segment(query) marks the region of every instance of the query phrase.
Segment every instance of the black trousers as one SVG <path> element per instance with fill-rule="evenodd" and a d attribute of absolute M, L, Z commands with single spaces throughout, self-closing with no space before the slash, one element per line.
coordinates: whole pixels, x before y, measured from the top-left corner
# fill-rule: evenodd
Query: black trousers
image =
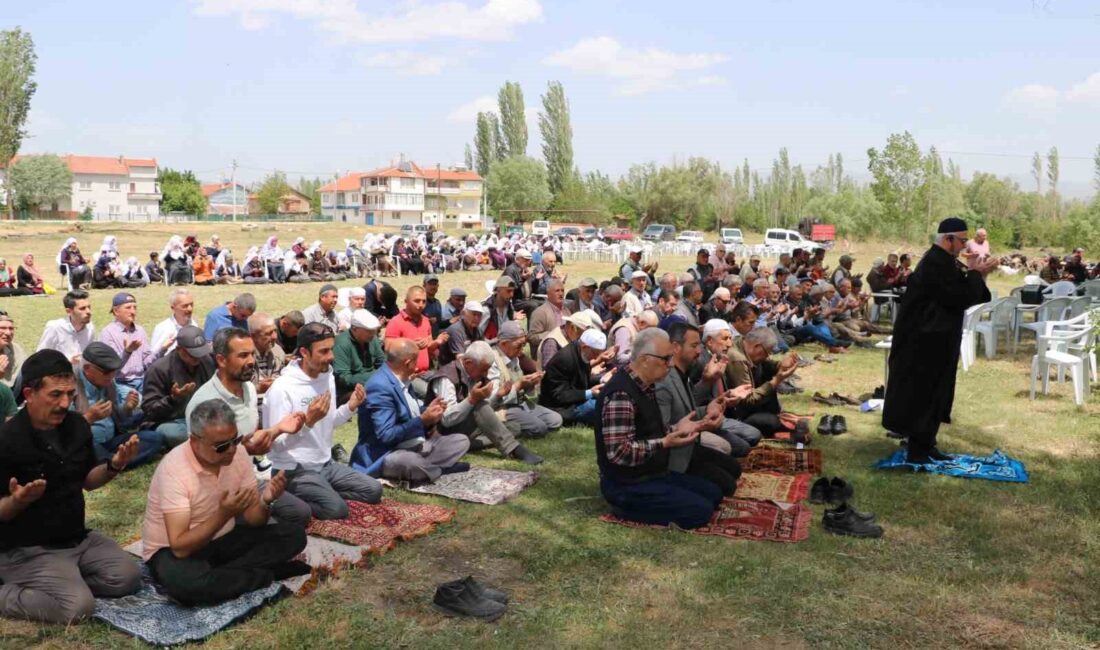
<path fill-rule="evenodd" d="M 187 558 L 177 558 L 169 548 L 162 548 L 150 558 L 148 565 L 154 578 L 164 593 L 185 605 L 207 605 L 219 603 L 271 584 L 275 578 L 270 567 L 290 561 L 306 547 L 306 534 L 301 526 L 281 522 L 258 527 L 251 527 L 239 524 L 227 534 L 210 542 L 206 547 Z"/>
<path fill-rule="evenodd" d="M 687 468 L 686 473 L 709 481 L 717 486 L 721 491 L 723 496 L 733 496 L 739 478 L 741 474 L 741 467 L 737 459 L 731 456 L 697 444 L 693 451 L 691 460 Z"/>

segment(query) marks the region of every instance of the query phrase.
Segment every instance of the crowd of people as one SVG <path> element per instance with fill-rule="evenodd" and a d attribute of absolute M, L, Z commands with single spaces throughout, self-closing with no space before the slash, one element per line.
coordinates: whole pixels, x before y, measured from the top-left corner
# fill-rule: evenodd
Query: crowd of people
<path fill-rule="evenodd" d="M 378 502 L 383 479 L 420 483 L 469 469 L 466 454 L 484 449 L 532 466 L 545 461 L 524 443 L 573 424 L 593 428 L 601 491 L 615 515 L 629 520 L 694 528 L 706 523 L 722 498 L 734 493 L 743 457 L 764 438 L 805 439 L 804 425 L 782 417 L 781 394 L 792 389 L 794 372 L 807 362 L 794 348 L 815 343 L 837 354 L 889 331 L 868 317 L 873 300 L 864 290 L 904 292 L 910 273 L 905 256 L 874 261 L 866 279 L 852 272 L 855 259 L 845 254 L 831 270 L 820 255 L 797 250 L 773 265 L 702 247 L 689 270 L 663 273 L 635 246 L 611 278 L 570 281 L 554 249 L 560 242 L 519 237 L 483 240 L 363 242 L 367 254 L 335 253 L 299 240 L 285 253 L 275 237 L 245 255 L 240 268 L 215 236 L 208 248 L 176 237 L 142 269 L 146 280 L 172 283 L 166 316 L 149 335 L 137 321 L 138 303 L 117 261 L 116 239 L 108 237 L 91 271 L 71 239 L 60 253 L 73 287 L 62 296 L 64 315 L 46 324 L 36 352 L 28 356 L 14 341 L 14 318 L 0 311 L 0 417 L 10 418 L 0 431 L 0 615 L 65 623 L 90 615 L 94 597 L 132 594 L 140 581 L 134 565 L 111 539 L 86 529 L 83 490 L 95 490 L 130 468 L 156 461 L 143 523 L 144 558 L 160 588 L 182 604 L 212 604 L 310 569 L 293 558 L 302 550 L 309 520 L 346 517 L 349 501 Z M 265 313 L 252 293 L 243 292 L 197 320 L 190 284 L 296 281 L 320 282 L 314 303 L 280 314 Z M 483 255 L 501 273 L 483 301 L 456 286 L 441 294 L 440 271 L 452 262 L 480 269 Z M 97 331 L 87 285 L 120 289 L 110 295 L 111 320 Z M 383 278 L 403 270 L 424 275 L 398 302 L 398 291 Z M 350 452 L 334 442 L 334 429 L 355 418 L 359 439 Z M 334 281 L 366 274 L 368 282 L 348 291 L 344 308 Z"/>

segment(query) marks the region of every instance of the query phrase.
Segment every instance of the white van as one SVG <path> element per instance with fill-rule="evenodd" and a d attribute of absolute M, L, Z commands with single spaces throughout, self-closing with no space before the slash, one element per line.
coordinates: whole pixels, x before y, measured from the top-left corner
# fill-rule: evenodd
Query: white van
<path fill-rule="evenodd" d="M 550 235 L 550 221 L 533 221 L 531 230 L 532 234 L 538 237 L 545 237 Z"/>
<path fill-rule="evenodd" d="M 722 228 L 720 232 L 721 237 L 720 238 L 721 243 L 725 245 L 743 245 L 744 241 L 742 231 L 738 228 Z"/>
<path fill-rule="evenodd" d="M 819 244 L 804 238 L 797 231 L 784 229 L 768 229 L 765 234 L 764 241 L 765 245 L 779 249 L 782 252 L 792 252 L 796 247 L 811 252 L 823 247 Z"/>

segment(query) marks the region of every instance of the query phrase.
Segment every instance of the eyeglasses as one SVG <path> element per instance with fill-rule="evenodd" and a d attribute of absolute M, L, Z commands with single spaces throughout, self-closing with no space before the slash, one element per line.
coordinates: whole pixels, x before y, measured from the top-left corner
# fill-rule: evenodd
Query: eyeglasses
<path fill-rule="evenodd" d="M 644 353 L 644 356 L 647 356 L 659 359 L 666 364 L 671 363 L 672 359 L 674 358 L 674 354 L 662 355 L 658 355 L 650 353 Z"/>
<path fill-rule="evenodd" d="M 236 438 L 211 445 L 212 448 L 215 453 L 220 454 L 224 453 L 232 447 L 234 448 L 243 441 L 243 435 L 238 435 Z"/>

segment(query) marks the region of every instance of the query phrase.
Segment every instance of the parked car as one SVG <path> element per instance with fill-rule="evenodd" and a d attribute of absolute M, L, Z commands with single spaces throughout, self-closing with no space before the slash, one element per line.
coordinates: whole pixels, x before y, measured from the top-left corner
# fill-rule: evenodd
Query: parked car
<path fill-rule="evenodd" d="M 579 227 L 569 226 L 564 226 L 554 231 L 554 235 L 561 237 L 569 236 L 567 237 L 577 238 L 581 237 L 582 231 Z"/>
<path fill-rule="evenodd" d="M 612 228 L 604 231 L 604 240 L 608 242 L 626 242 L 633 241 L 636 237 L 635 233 L 630 228 Z"/>
<path fill-rule="evenodd" d="M 587 227 L 582 229 L 581 235 L 585 241 L 592 241 L 600 238 L 600 229 L 595 227 Z"/>
<path fill-rule="evenodd" d="M 782 252 L 791 252 L 796 248 L 800 248 L 811 252 L 824 247 L 819 244 L 804 238 L 796 231 L 784 229 L 768 229 L 765 234 L 764 241 L 764 245 L 774 247 L 778 249 Z"/>
<path fill-rule="evenodd" d="M 532 221 L 531 233 L 537 237 L 549 236 L 551 230 L 549 221 Z"/>
<path fill-rule="evenodd" d="M 743 245 L 744 243 L 742 232 L 739 228 L 722 228 L 720 240 L 723 245 Z"/>
<path fill-rule="evenodd" d="M 430 225 L 422 224 L 403 224 L 400 229 L 400 235 L 405 238 L 415 238 L 422 234 L 427 234 L 431 229 Z"/>
<path fill-rule="evenodd" d="M 650 241 L 671 241 L 675 239 L 676 232 L 673 226 L 666 224 L 651 224 L 642 232 L 642 239 Z"/>
<path fill-rule="evenodd" d="M 704 241 L 703 233 L 699 231 L 692 231 L 683 231 L 676 237 L 676 241 L 681 242 L 685 242 L 695 244 L 702 244 Z"/>

